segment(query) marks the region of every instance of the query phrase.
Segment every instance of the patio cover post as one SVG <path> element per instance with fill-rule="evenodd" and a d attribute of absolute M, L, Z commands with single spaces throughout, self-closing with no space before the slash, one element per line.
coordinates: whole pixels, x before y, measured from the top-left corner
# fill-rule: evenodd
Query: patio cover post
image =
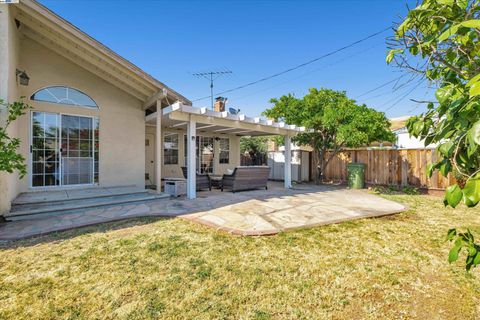
<path fill-rule="evenodd" d="M 156 151 L 155 160 L 155 182 L 157 194 L 161 192 L 161 174 L 162 152 L 162 142 L 161 123 L 162 111 L 161 104 L 161 100 L 157 100 L 156 103 L 157 108 L 156 115 L 156 136 L 155 143 L 156 141 L 155 153 Z"/>
<path fill-rule="evenodd" d="M 292 187 L 291 178 L 291 139 L 289 134 L 288 133 L 285 137 L 285 153 L 284 174 L 284 185 L 286 189 L 290 189 Z"/>
<path fill-rule="evenodd" d="M 193 120 L 191 115 L 187 124 L 187 199 L 196 199 L 196 123 L 194 119 Z"/>

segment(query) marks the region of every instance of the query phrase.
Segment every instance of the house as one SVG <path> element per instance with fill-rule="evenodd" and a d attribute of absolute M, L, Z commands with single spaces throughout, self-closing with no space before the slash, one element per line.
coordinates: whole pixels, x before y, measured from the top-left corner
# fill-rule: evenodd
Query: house
<path fill-rule="evenodd" d="M 284 135 L 289 142 L 290 137 L 305 129 L 237 114 L 192 107 L 190 100 L 120 56 L 34 0 L 22 0 L 18 4 L 0 4 L 0 99 L 12 102 L 22 97 L 34 108 L 11 125 L 9 134 L 21 140 L 20 152 L 28 162 L 28 175 L 21 180 L 17 174 L 0 173 L 0 213 L 8 211 L 12 201 L 21 193 L 42 190 L 61 190 L 67 188 L 75 188 L 135 185 L 139 187 L 154 185 L 160 193 L 163 178 L 182 177 L 182 166 L 188 167 L 187 192 L 189 198 L 196 198 L 195 171 L 222 174 L 240 164 L 239 139 L 242 135 Z M 287 167 L 285 186 L 291 186 Z M 5 110 L 2 110 L 0 122 L 4 122 Z"/>
<path fill-rule="evenodd" d="M 432 149 L 436 147 L 436 144 L 432 144 L 426 147 L 423 140 L 414 137 L 409 134 L 407 129 L 406 124 L 410 116 L 404 116 L 402 117 L 394 118 L 390 119 L 391 125 L 391 131 L 395 134 L 396 140 L 393 147 L 400 149 Z"/>

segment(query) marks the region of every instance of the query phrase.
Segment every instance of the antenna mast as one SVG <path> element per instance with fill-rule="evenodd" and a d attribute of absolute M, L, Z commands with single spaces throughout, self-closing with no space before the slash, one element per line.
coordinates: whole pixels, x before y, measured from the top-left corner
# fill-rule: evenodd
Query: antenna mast
<path fill-rule="evenodd" d="M 222 71 L 213 71 L 205 72 L 193 73 L 194 76 L 198 77 L 202 77 L 210 81 L 211 108 L 213 111 L 214 105 L 213 98 L 213 94 L 214 80 L 215 80 L 221 76 L 228 74 L 232 74 L 233 72 L 229 70 L 226 70 Z"/>

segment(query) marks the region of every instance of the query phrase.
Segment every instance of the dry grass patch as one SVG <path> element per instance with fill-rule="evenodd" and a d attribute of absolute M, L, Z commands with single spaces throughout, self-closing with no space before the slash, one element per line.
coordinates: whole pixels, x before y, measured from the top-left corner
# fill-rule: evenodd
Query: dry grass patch
<path fill-rule="evenodd" d="M 467 274 L 461 264 L 448 265 L 446 258 L 450 245 L 443 240 L 448 227 L 468 227 L 480 234 L 480 210 L 445 209 L 439 199 L 426 196 L 391 195 L 387 198 L 409 205 L 410 211 L 391 217 L 362 220 L 284 233 L 269 237 L 237 237 L 180 219 L 146 219 L 102 225 L 4 245 L 0 251 L 0 318 L 35 319 L 79 318 L 124 319 L 162 318 L 167 319 L 374 319 L 397 318 L 440 319 L 474 319 L 480 317 L 478 308 L 480 293 L 479 269 Z"/>

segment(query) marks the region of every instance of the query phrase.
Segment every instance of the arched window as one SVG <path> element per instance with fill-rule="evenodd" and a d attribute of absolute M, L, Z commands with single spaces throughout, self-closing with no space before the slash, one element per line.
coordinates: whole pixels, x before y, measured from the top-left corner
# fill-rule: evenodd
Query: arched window
<path fill-rule="evenodd" d="M 69 87 L 63 86 L 52 86 L 50 87 L 44 88 L 34 93 L 30 98 L 31 100 L 40 101 L 59 104 L 63 104 L 83 107 L 92 108 L 98 108 L 98 107 L 94 100 L 87 95 L 75 89 Z"/>

